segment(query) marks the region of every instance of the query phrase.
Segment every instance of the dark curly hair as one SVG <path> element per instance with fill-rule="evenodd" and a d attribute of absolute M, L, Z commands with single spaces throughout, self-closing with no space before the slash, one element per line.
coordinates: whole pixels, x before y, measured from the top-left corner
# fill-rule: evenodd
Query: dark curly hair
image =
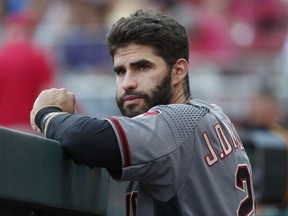
<path fill-rule="evenodd" d="M 156 52 L 156 54 L 163 58 L 166 63 L 168 68 L 171 70 L 178 59 L 183 58 L 189 61 L 189 54 L 190 46 L 188 36 L 185 28 L 177 22 L 177 21 L 161 12 L 137 10 L 136 12 L 127 17 L 122 17 L 113 25 L 106 38 L 106 41 L 109 53 L 113 59 L 116 49 L 127 46 L 130 44 L 147 45 L 153 47 Z M 190 96 L 189 78 L 187 74 L 186 80 L 185 91 L 186 95 Z"/>

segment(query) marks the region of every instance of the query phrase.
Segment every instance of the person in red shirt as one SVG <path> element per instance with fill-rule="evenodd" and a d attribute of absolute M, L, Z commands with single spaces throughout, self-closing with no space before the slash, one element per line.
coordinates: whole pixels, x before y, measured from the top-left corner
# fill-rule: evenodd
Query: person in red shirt
<path fill-rule="evenodd" d="M 4 24 L 4 34 L 2 43 L 0 47 L 0 126 L 8 127 L 26 130 L 29 124 L 29 114 L 35 99 L 38 94 L 42 89 L 50 85 L 53 79 L 54 70 L 51 62 L 47 57 L 47 53 L 42 49 L 36 46 L 32 41 L 33 33 L 36 24 L 27 14 L 14 14 L 7 17 Z"/>

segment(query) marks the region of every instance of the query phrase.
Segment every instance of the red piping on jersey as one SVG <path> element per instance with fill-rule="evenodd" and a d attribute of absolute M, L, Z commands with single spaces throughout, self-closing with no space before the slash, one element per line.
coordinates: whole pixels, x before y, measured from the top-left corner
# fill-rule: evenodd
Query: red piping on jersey
<path fill-rule="evenodd" d="M 126 134 L 123 128 L 118 120 L 112 117 L 108 117 L 108 119 L 112 121 L 112 122 L 116 128 L 121 141 L 122 151 L 123 149 L 124 162 L 124 166 L 128 166 L 131 165 L 130 149 L 129 146 Z"/>

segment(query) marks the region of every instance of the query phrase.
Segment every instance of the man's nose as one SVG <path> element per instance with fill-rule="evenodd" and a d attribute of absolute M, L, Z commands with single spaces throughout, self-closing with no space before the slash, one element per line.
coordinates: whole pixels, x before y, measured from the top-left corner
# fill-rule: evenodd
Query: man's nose
<path fill-rule="evenodd" d="M 133 89 L 137 88 L 137 80 L 134 74 L 130 72 L 127 71 L 124 78 L 123 83 L 122 85 L 124 90 Z"/>

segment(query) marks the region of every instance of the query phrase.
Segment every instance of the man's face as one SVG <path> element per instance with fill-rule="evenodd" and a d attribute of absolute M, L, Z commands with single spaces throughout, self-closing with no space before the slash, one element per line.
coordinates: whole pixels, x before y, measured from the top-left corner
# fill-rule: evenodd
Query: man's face
<path fill-rule="evenodd" d="M 155 53 L 152 47 L 144 45 L 137 45 L 133 44 L 126 47 L 120 48 L 117 50 L 114 56 L 114 70 L 116 74 L 116 98 L 117 104 L 123 116 L 133 117 L 147 111 L 153 106 L 161 104 L 169 104 L 172 98 L 171 75 L 164 60 Z"/>

